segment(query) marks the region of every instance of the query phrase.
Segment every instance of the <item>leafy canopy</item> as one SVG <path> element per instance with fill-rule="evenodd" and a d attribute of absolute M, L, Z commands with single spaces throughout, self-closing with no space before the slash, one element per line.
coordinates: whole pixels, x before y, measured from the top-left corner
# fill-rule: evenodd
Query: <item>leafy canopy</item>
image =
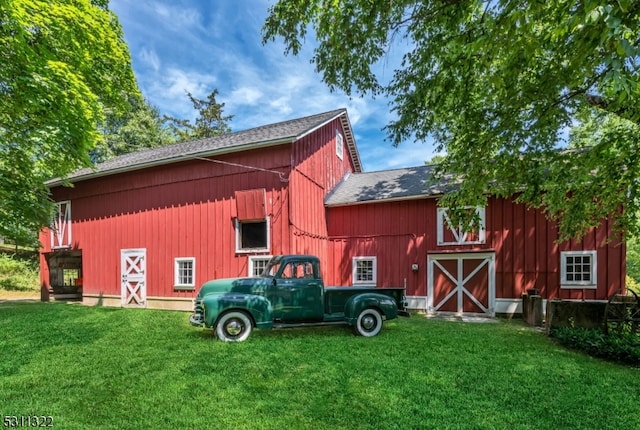
<path fill-rule="evenodd" d="M 164 146 L 175 143 L 174 135 L 166 125 L 157 107 L 153 106 L 145 99 L 136 96 L 130 97 L 128 111 L 119 114 L 107 113 L 105 122 L 101 129 L 104 140 L 91 151 L 90 156 L 93 162 L 98 163 L 120 155 L 151 148 Z"/>
<path fill-rule="evenodd" d="M 188 92 L 186 94 L 197 113 L 194 123 L 186 119 L 179 119 L 165 115 L 161 115 L 157 107 L 151 105 L 148 101 L 137 96 L 130 97 L 128 108 L 124 113 L 108 113 L 104 124 L 101 128 L 104 139 L 90 154 L 92 161 L 99 162 L 121 155 L 137 151 L 169 145 L 174 143 L 217 136 L 231 132 L 231 128 L 228 123 L 234 115 L 223 115 L 224 103 L 218 103 L 215 98 L 219 91 L 215 89 L 208 95 L 206 100 L 199 99 Z"/>
<path fill-rule="evenodd" d="M 105 0 L 0 0 L 0 235 L 12 238 L 32 237 L 32 232 L 49 223 L 52 208 L 44 181 L 52 177 L 62 177 L 78 168 L 90 165 L 89 152 L 102 139 L 97 127 L 104 121 L 104 112 L 108 109 L 117 114 L 126 110 L 128 97 L 136 97 L 139 93 L 131 67 L 130 55 L 116 16 L 110 11 Z"/>
<path fill-rule="evenodd" d="M 640 123 L 639 55 L 640 51 L 640 2 L 633 0 L 557 0 L 535 1 L 498 0 L 492 1 L 466 0 L 279 0 L 271 8 L 263 29 L 263 42 L 283 38 L 286 53 L 298 54 L 308 32 L 314 32 L 318 41 L 312 60 L 330 88 L 352 93 L 389 96 L 396 119 L 385 127 L 394 146 L 408 139 L 423 141 L 435 139 L 437 151 L 445 151 L 449 157 L 440 166 L 440 175 L 447 171 L 463 175 L 464 180 L 459 190 L 444 197 L 442 206 L 486 205 L 487 194 L 509 197 L 517 193 L 519 200 L 535 207 L 544 207 L 549 217 L 558 220 L 562 239 L 579 236 L 624 206 L 624 212 L 617 217 L 617 230 L 624 234 L 638 232 L 638 187 Z M 389 82 L 383 82 L 376 73 L 391 49 L 404 49 L 402 59 Z M 570 151 L 558 151 L 569 146 L 575 148 Z"/>

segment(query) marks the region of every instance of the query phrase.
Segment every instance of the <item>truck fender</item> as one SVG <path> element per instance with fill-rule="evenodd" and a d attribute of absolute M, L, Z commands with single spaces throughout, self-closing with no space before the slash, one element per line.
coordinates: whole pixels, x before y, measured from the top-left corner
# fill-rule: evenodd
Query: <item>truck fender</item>
<path fill-rule="evenodd" d="M 221 315 L 228 311 L 234 310 L 246 312 L 251 318 L 256 327 L 262 329 L 268 329 L 272 327 L 272 306 L 268 299 L 262 296 L 250 294 L 236 293 L 228 293 L 230 294 L 214 295 L 205 296 L 202 302 L 204 310 L 204 322 L 206 327 L 214 327 Z"/>
<path fill-rule="evenodd" d="M 398 306 L 395 299 L 386 295 L 375 293 L 364 293 L 353 296 L 349 299 L 345 305 L 345 319 L 348 324 L 352 326 L 356 323 L 358 316 L 363 309 L 370 308 L 375 308 L 379 309 L 387 320 L 396 318 L 398 314 Z"/>

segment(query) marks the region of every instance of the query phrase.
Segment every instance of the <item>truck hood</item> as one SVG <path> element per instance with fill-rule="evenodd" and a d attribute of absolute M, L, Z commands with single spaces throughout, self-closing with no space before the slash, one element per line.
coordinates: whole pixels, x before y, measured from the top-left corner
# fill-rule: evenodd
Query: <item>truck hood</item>
<path fill-rule="evenodd" d="M 212 280 L 207 282 L 202 285 L 196 297 L 196 300 L 210 294 L 238 293 L 251 294 L 259 293 L 264 291 L 268 285 L 272 284 L 272 278 L 266 277 L 246 277 L 242 278 L 229 278 Z"/>

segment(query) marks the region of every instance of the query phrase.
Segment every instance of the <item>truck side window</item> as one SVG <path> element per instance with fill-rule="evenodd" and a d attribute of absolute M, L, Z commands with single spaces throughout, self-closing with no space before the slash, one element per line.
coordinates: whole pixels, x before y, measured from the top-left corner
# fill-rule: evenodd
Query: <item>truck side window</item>
<path fill-rule="evenodd" d="M 282 279 L 314 279 L 316 276 L 314 270 L 313 263 L 309 262 L 291 262 L 286 265 L 282 271 L 281 276 Z"/>
<path fill-rule="evenodd" d="M 284 279 L 289 278 L 293 278 L 295 268 L 293 263 L 288 263 L 284 268 L 280 277 Z"/>
<path fill-rule="evenodd" d="M 304 264 L 304 278 L 309 279 L 314 279 L 313 266 L 311 262 L 307 262 L 305 263 Z"/>

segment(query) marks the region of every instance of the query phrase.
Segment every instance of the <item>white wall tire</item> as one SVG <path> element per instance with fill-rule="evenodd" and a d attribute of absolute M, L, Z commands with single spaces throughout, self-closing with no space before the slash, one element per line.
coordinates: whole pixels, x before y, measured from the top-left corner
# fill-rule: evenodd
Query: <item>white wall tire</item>
<path fill-rule="evenodd" d="M 378 310 L 372 308 L 368 308 L 361 311 L 357 318 L 354 328 L 354 332 L 358 335 L 366 337 L 372 337 L 377 335 L 382 330 L 383 320 L 382 316 Z"/>
<path fill-rule="evenodd" d="M 215 328 L 216 336 L 221 340 L 227 342 L 241 342 L 246 340 L 250 336 L 252 329 L 252 323 L 250 317 L 245 312 L 239 311 L 233 311 L 223 314 L 220 318 Z"/>

